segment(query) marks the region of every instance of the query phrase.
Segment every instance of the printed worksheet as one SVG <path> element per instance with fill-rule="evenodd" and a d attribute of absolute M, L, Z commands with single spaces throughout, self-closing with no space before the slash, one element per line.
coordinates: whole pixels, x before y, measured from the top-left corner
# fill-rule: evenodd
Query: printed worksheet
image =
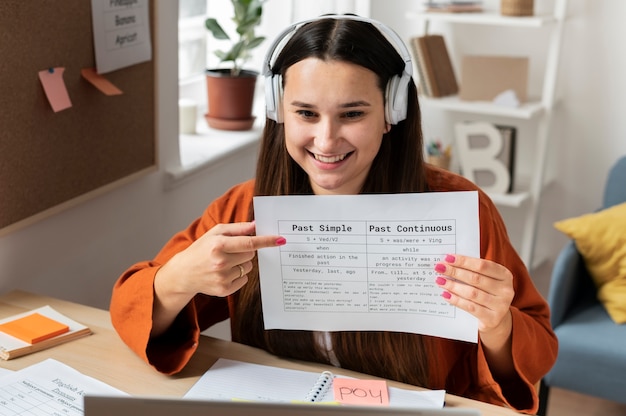
<path fill-rule="evenodd" d="M 47 359 L 36 364 L 0 377 L 0 416 L 19 415 L 45 416 L 54 415 L 83 416 L 83 398 L 85 394 L 114 395 L 127 395 L 126 393 L 91 377 L 87 376 L 68 366 L 53 359 Z"/>
<path fill-rule="evenodd" d="M 328 331 L 393 331 L 423 334 L 473 342 L 477 342 L 477 320 L 469 314 L 449 304 L 442 296 L 443 290 L 436 285 L 434 266 L 448 254 L 460 254 L 479 257 L 480 245 L 477 191 L 381 195 L 298 196 L 254 197 L 254 206 L 257 235 L 278 234 L 286 238 L 287 243 L 280 247 L 260 249 L 258 254 L 263 312 L 266 329 L 282 329 Z"/>
<path fill-rule="evenodd" d="M 190 389 L 185 395 L 185 399 L 208 400 L 234 400 L 284 402 L 293 402 L 314 401 L 323 402 L 336 401 L 332 389 L 316 391 L 323 396 L 311 399 L 311 390 L 315 387 L 320 387 L 317 383 L 320 377 L 320 373 L 261 365 L 220 358 Z M 394 407 L 427 408 L 442 408 L 445 400 L 445 390 L 410 390 L 388 386 L 389 398 L 389 406 Z M 345 376 L 333 375 L 331 380 L 344 379 L 355 380 Z"/>

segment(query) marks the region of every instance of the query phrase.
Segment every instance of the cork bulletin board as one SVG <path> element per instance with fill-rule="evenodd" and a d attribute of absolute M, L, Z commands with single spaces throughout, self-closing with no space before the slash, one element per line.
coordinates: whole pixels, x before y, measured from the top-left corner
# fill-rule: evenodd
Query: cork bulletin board
<path fill-rule="evenodd" d="M 1 0 L 0 5 L 0 233 L 36 217 L 42 217 L 72 203 L 155 168 L 156 163 L 155 120 L 155 76 L 154 59 L 104 74 L 108 80 L 124 92 L 120 95 L 107 96 L 81 77 L 81 69 L 95 67 L 91 6 L 89 0 Z M 63 78 L 73 106 L 55 113 L 50 106 L 38 77 L 39 71 L 56 67 L 65 67 Z M 150 20 L 154 23 L 154 7 L 150 1 Z M 153 39 L 154 28 L 150 32 Z"/>

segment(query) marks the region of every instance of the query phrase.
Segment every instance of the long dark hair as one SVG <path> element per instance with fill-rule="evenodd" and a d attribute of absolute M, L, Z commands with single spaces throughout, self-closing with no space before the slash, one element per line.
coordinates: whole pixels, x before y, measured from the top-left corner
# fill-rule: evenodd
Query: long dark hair
<path fill-rule="evenodd" d="M 274 62 L 273 72 L 282 75 L 284 83 L 287 69 L 301 60 L 312 57 L 324 60 L 347 62 L 367 68 L 378 76 L 378 86 L 383 94 L 391 77 L 402 74 L 404 61 L 394 47 L 373 24 L 356 20 L 330 18 L 316 20 L 299 28 L 286 44 Z M 424 343 L 420 335 L 384 332 L 337 332 L 331 334 L 332 347 L 342 367 L 427 387 L 428 369 Z M 388 193 L 423 192 L 425 188 L 422 133 L 416 86 L 412 80 L 408 84 L 407 118 L 392 126 L 384 139 L 360 193 Z M 316 347 L 313 332 L 306 331 L 264 330 L 257 265 L 248 275 L 249 282 L 238 294 L 237 313 L 232 323 L 233 340 L 262 348 L 279 355 L 300 359 L 328 363 L 328 357 Z M 266 119 L 257 166 L 255 188 L 255 195 L 279 195 L 312 194 L 308 176 L 287 152 L 283 125 L 270 119 Z"/>

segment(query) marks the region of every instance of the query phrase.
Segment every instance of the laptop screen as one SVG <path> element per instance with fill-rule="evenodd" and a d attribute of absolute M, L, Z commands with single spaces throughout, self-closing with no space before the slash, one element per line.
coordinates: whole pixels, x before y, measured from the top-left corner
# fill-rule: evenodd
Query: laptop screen
<path fill-rule="evenodd" d="M 382 406 L 350 406 L 319 404 L 301 404 L 266 402 L 212 401 L 159 397 L 142 397 L 118 396 L 114 397 L 96 396 L 84 396 L 84 416 L 134 416 L 139 415 L 162 416 L 205 416 L 209 415 L 234 416 L 380 416 L 481 416 L 480 412 L 476 409 L 460 408 L 423 409 Z"/>

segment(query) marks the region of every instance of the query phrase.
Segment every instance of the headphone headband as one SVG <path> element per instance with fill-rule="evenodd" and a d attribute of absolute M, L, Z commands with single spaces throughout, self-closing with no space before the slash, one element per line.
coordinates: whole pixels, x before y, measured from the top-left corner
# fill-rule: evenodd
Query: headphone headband
<path fill-rule="evenodd" d="M 395 76 L 390 79 L 386 88 L 385 96 L 386 100 L 385 113 L 386 121 L 391 124 L 396 124 L 406 118 L 407 104 L 408 84 L 412 76 L 413 66 L 410 52 L 405 44 L 394 30 L 376 20 L 353 15 L 326 15 L 306 20 L 293 24 L 281 32 L 269 47 L 264 60 L 263 75 L 265 79 L 266 110 L 267 117 L 282 124 L 282 112 L 280 107 L 282 100 L 282 76 L 271 72 L 275 57 L 279 55 L 285 45 L 297 30 L 305 24 L 326 19 L 351 20 L 369 23 L 378 29 L 393 46 L 404 62 L 404 68 L 401 76 Z"/>

